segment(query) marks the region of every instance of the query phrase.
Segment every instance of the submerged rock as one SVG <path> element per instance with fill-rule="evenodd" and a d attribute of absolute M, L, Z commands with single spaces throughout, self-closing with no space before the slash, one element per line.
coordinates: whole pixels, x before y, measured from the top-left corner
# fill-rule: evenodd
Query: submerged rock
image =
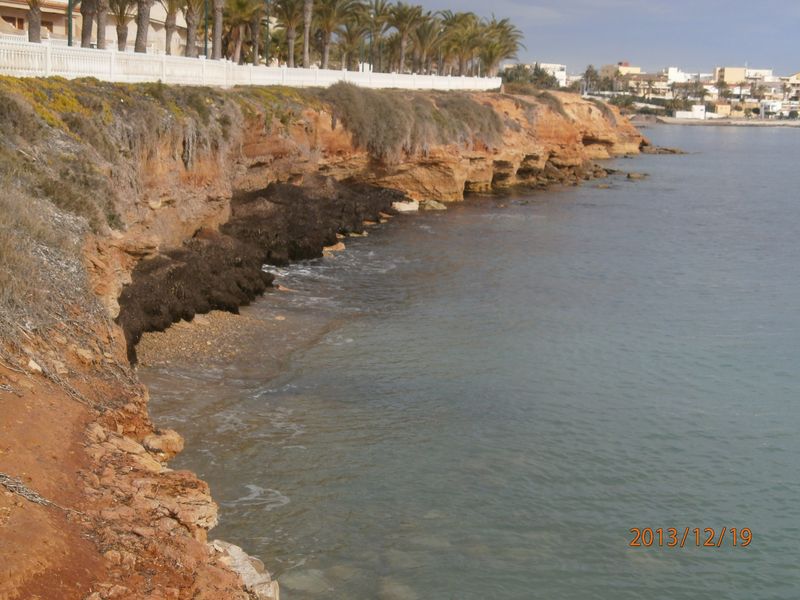
<path fill-rule="evenodd" d="M 420 205 L 422 210 L 429 211 L 440 211 L 447 210 L 447 206 L 444 204 L 435 200 L 426 200 L 422 201 Z"/>
<path fill-rule="evenodd" d="M 332 587 L 322 571 L 317 569 L 308 569 L 301 571 L 290 571 L 284 574 L 280 578 L 280 585 L 288 589 L 309 594 L 323 594 L 330 591 Z"/>
<path fill-rule="evenodd" d="M 379 595 L 378 597 L 382 600 L 416 600 L 418 596 L 411 587 L 392 578 L 383 578 L 381 581 Z"/>
<path fill-rule="evenodd" d="M 631 172 L 627 174 L 627 178 L 630 180 L 640 180 L 644 179 L 649 176 L 648 175 L 644 173 Z"/>
<path fill-rule="evenodd" d="M 266 571 L 262 562 L 258 559 L 250 556 L 240 547 L 220 540 L 216 540 L 209 544 L 210 550 L 218 554 L 218 561 L 239 575 L 246 590 L 254 597 L 259 600 L 279 600 L 279 584 L 271 578 L 270 574 Z"/>

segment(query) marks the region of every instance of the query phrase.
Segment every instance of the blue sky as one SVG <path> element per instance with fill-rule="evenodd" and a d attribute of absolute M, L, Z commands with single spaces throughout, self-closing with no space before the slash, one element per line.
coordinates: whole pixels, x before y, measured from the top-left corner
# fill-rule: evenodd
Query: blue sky
<path fill-rule="evenodd" d="M 624 60 L 651 71 L 675 65 L 689 72 L 711 72 L 715 66 L 742 66 L 746 63 L 752 68 L 773 68 L 778 75 L 800 72 L 800 0 L 650 0 L 646 1 L 626 0 L 416 0 L 430 10 L 448 9 L 472 11 L 482 16 L 508 17 L 524 32 L 527 49 L 520 53 L 521 60 L 567 63 L 569 73 L 582 71 L 589 62 L 598 66 Z"/>

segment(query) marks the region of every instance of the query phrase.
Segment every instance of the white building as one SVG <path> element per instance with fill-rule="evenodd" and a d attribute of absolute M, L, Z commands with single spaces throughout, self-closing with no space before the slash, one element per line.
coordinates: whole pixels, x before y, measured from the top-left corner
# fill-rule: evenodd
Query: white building
<path fill-rule="evenodd" d="M 709 73 L 703 73 L 699 72 L 693 73 L 685 72 L 677 67 L 668 67 L 661 72 L 667 77 L 667 81 L 669 84 L 676 83 L 680 84 L 695 81 L 713 81 L 713 74 Z"/>
<path fill-rule="evenodd" d="M 774 75 L 772 69 L 754 69 L 746 68 L 746 72 L 745 76 L 747 80 L 753 81 L 764 82 L 774 82 L 778 80 Z"/>
<path fill-rule="evenodd" d="M 558 82 L 559 87 L 567 87 L 567 68 L 565 64 L 547 63 L 538 63 L 540 68 L 552 76 L 555 77 Z"/>
<path fill-rule="evenodd" d="M 679 119 L 700 120 L 706 120 L 706 107 L 702 104 L 694 105 L 691 107 L 691 111 L 675 111 L 675 118 Z"/>
<path fill-rule="evenodd" d="M 693 77 L 691 74 L 684 72 L 677 67 L 669 67 L 663 72 L 667 77 L 667 81 L 669 84 L 676 83 L 687 83 L 693 79 Z"/>
<path fill-rule="evenodd" d="M 534 62 L 520 65 L 531 71 L 537 66 L 545 72 L 555 78 L 559 87 L 566 87 L 568 84 L 567 68 L 565 64 Z M 507 70 L 517 66 L 515 63 L 505 63 L 502 68 Z"/>
<path fill-rule="evenodd" d="M 41 10 L 42 38 L 65 43 L 68 37 L 67 0 L 47 0 L 41 2 Z M 0 35 L 14 35 L 27 38 L 29 6 L 27 0 L 0 0 Z M 165 31 L 166 11 L 162 2 L 154 2 L 151 8 L 148 36 L 148 53 L 164 53 L 166 48 L 166 38 Z M 182 12 L 178 11 L 176 18 L 176 30 L 171 41 L 171 54 L 180 55 L 185 52 L 186 40 L 186 23 Z M 76 0 L 73 4 L 73 45 L 79 46 L 81 41 L 82 17 L 79 10 L 79 4 Z M 117 24 L 113 15 L 109 13 L 106 28 L 105 37 L 108 48 L 117 48 Z M 130 20 L 126 23 L 128 32 L 126 48 L 129 52 L 133 50 L 136 34 L 135 9 L 132 9 Z M 97 27 L 93 21 L 92 26 L 93 31 L 92 42 L 97 40 Z M 198 43 L 202 43 L 202 36 L 198 34 Z"/>

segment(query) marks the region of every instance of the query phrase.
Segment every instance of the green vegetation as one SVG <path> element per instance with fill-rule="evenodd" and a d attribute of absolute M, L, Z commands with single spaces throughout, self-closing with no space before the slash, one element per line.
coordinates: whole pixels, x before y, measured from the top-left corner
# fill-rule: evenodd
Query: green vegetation
<path fill-rule="evenodd" d="M 395 90 L 368 90 L 344 83 L 340 83 L 320 92 L 320 97 L 331 105 L 335 125 L 339 120 L 352 135 L 356 144 L 366 149 L 374 158 L 389 162 L 396 160 L 403 152 L 426 152 L 432 145 L 453 143 L 468 146 L 475 140 L 488 146 L 493 146 L 500 142 L 504 124 L 492 108 L 479 103 L 472 96 L 458 93 L 418 93 Z"/>
<path fill-rule="evenodd" d="M 3 172 L 14 173 L 15 183 L 48 199 L 57 207 L 86 220 L 93 230 L 120 226 L 120 218 L 115 209 L 118 187 L 113 174 L 123 178 L 132 167 L 131 156 L 146 158 L 156 151 L 156 142 L 171 130 L 176 151 L 181 150 L 188 167 L 198 151 L 216 147 L 230 128 L 232 114 L 240 114 L 222 92 L 206 89 L 155 84 L 127 85 L 106 83 L 91 79 L 69 81 L 58 78 L 42 79 L 19 79 L 0 77 L 0 157 Z"/>
<path fill-rule="evenodd" d="M 274 59 L 291 67 L 301 62 L 306 69 L 315 64 L 322 67 L 356 69 L 359 62 L 369 62 L 375 72 L 407 72 L 461 75 L 495 76 L 502 60 L 515 57 L 522 44 L 522 33 L 508 18 L 480 18 L 472 12 L 426 11 L 422 6 L 401 1 L 377 0 L 213 0 L 207 1 L 212 23 L 208 31 L 203 17 L 205 6 L 202 0 L 159 0 L 166 12 L 164 46 L 170 55 L 177 29 L 176 18 L 181 13 L 188 26 L 183 52 L 188 57 L 197 57 L 207 36 L 212 46 L 210 59 L 228 58 L 237 63 L 268 64 Z M 117 48 L 122 52 L 127 49 L 128 23 L 136 18 L 135 52 L 147 52 L 151 0 L 81 0 L 79 4 L 83 22 L 113 22 L 117 27 Z M 40 0 L 28 0 L 31 41 L 40 42 L 41 17 Z M 91 27 L 81 32 L 81 47 L 106 48 L 105 28 L 98 27 L 96 40 Z M 297 44 L 297 37 L 302 30 L 302 44 Z"/>
<path fill-rule="evenodd" d="M 506 70 L 502 73 L 502 77 L 505 88 L 510 93 L 523 93 L 525 92 L 509 91 L 517 89 L 523 90 L 529 87 L 544 89 L 553 89 L 558 88 L 558 82 L 556 77 L 545 71 L 536 63 L 532 69 L 523 64 L 518 64 Z"/>

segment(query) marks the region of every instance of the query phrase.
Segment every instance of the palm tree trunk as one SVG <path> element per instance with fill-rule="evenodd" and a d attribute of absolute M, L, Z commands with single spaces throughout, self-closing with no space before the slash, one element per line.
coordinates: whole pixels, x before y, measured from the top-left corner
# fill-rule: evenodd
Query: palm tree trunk
<path fill-rule="evenodd" d="M 81 32 L 81 47 L 86 48 L 91 47 L 91 44 L 96 7 L 95 0 L 81 0 L 80 13 L 82 17 Z"/>
<path fill-rule="evenodd" d="M 171 47 L 173 38 L 177 28 L 176 21 L 177 15 L 177 11 L 174 7 L 167 11 L 165 22 L 165 51 L 166 55 L 172 55 Z"/>
<path fill-rule="evenodd" d="M 260 63 L 259 50 L 260 52 L 260 33 L 261 15 L 260 11 L 256 11 L 251 18 L 250 25 L 251 42 L 252 50 L 252 64 L 257 67 Z"/>
<path fill-rule="evenodd" d="M 117 37 L 118 43 L 117 42 L 118 50 L 122 52 L 126 50 L 128 33 L 128 28 L 127 23 L 120 23 L 118 22 L 116 26 Z"/>
<path fill-rule="evenodd" d="M 106 49 L 106 31 L 108 22 L 109 0 L 97 0 L 97 12 L 96 16 L 97 26 L 97 49 Z"/>
<path fill-rule="evenodd" d="M 328 69 L 329 65 L 330 50 L 331 42 L 331 33 L 325 33 L 323 39 L 323 53 L 321 69 Z"/>
<path fill-rule="evenodd" d="M 303 15 L 304 24 L 303 45 L 303 68 L 310 68 L 310 34 L 313 10 L 313 0 L 304 0 Z"/>
<path fill-rule="evenodd" d="M 296 37 L 296 29 L 292 27 L 288 28 L 286 33 L 287 37 L 288 54 L 287 63 L 289 68 L 294 68 L 294 56 Z"/>
<path fill-rule="evenodd" d="M 152 4 L 152 0 L 137 0 L 137 14 L 136 18 L 137 28 L 134 51 L 137 53 L 146 53 L 149 28 L 150 24 L 150 11 Z"/>
<path fill-rule="evenodd" d="M 29 0 L 28 23 L 28 42 L 41 43 L 41 7 L 38 0 Z"/>
<path fill-rule="evenodd" d="M 196 38 L 197 34 L 198 23 L 200 16 L 194 9 L 190 2 L 185 14 L 185 18 L 187 25 L 187 36 L 186 41 L 185 56 L 193 58 L 197 58 L 197 42 Z"/>
<path fill-rule="evenodd" d="M 225 0 L 213 0 L 213 15 L 212 38 L 212 42 L 213 46 L 212 51 L 212 60 L 220 60 L 223 54 L 222 49 L 223 12 L 225 4 Z"/>
<path fill-rule="evenodd" d="M 407 35 L 402 35 L 400 41 L 400 48 L 399 69 L 399 73 L 403 73 L 405 68 L 405 62 L 407 43 Z"/>
<path fill-rule="evenodd" d="M 237 28 L 237 37 L 234 51 L 233 60 L 234 64 L 239 64 L 241 59 L 241 54 L 243 42 L 245 31 L 245 24 L 239 24 Z"/>

